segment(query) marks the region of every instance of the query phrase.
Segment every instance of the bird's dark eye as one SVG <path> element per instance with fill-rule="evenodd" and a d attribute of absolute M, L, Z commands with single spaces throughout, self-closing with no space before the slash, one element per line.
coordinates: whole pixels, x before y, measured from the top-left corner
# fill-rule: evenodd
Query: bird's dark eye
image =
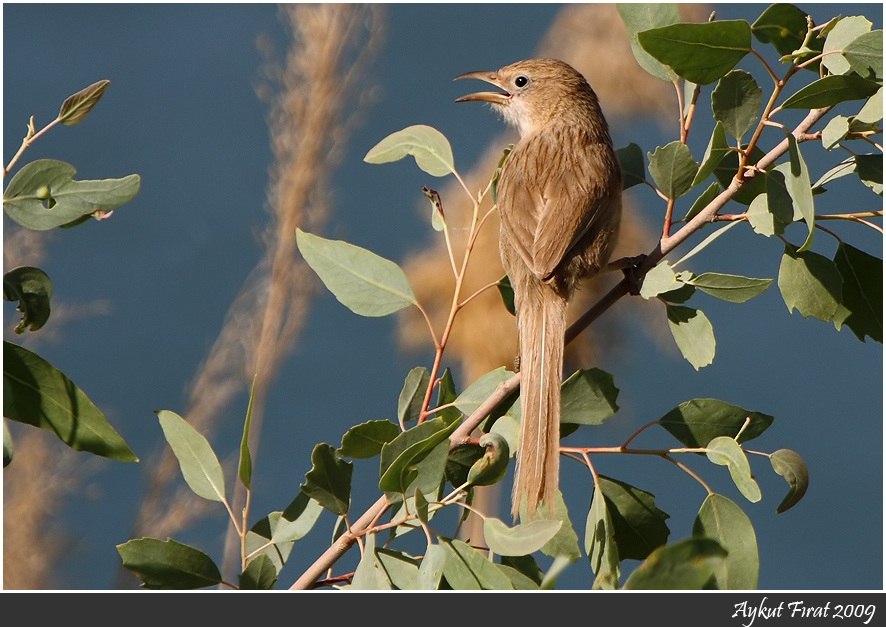
<path fill-rule="evenodd" d="M 522 88 L 528 84 L 529 80 L 526 76 L 520 75 L 515 78 L 514 83 L 518 88 Z"/>

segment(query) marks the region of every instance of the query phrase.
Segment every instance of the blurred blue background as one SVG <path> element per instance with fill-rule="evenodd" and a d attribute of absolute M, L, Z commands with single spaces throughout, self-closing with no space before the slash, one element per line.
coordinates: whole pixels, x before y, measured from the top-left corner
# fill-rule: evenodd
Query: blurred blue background
<path fill-rule="evenodd" d="M 85 390 L 143 461 L 138 465 L 82 459 L 87 484 L 52 505 L 54 520 L 27 523 L 62 529 L 70 544 L 55 574 L 60 588 L 105 589 L 117 585 L 119 558 L 114 545 L 129 540 L 135 511 L 144 494 L 146 469 L 164 444 L 154 409 L 184 410 L 187 386 L 217 335 L 228 308 L 263 252 L 258 237 L 268 216 L 264 205 L 273 156 L 268 143 L 267 106 L 255 94 L 261 59 L 255 39 L 264 34 L 285 51 L 288 39 L 275 5 L 3 5 L 3 162 L 16 152 L 31 114 L 39 127 L 53 119 L 63 98 L 98 80 L 111 79 L 111 87 L 91 115 L 79 126 L 55 128 L 26 152 L 21 164 L 44 156 L 71 162 L 83 179 L 142 175 L 141 192 L 109 220 L 51 234 L 47 259 L 40 265 L 53 279 L 55 299 L 72 303 L 106 301 L 108 313 L 69 321 L 59 339 L 35 348 Z M 782 516 L 774 513 L 787 488 L 763 457 L 751 460 L 764 497 L 757 505 L 745 502 L 719 467 L 695 464 L 709 481 L 748 512 L 759 542 L 762 589 L 881 589 L 883 568 L 882 345 L 787 311 L 775 285 L 745 306 L 702 301 L 718 338 L 715 363 L 697 373 L 680 356 L 628 327 L 617 356 L 595 365 L 614 374 L 622 408 L 611 433 L 626 434 L 690 398 L 712 397 L 775 416 L 775 423 L 752 449 L 794 448 L 810 465 L 811 485 L 805 500 Z M 418 212 L 421 185 L 435 183 L 410 163 L 372 167 L 361 160 L 366 151 L 387 134 L 417 122 L 434 126 L 450 138 L 459 170 L 467 171 L 503 126 L 485 107 L 453 104 L 467 87 L 450 79 L 468 70 L 493 69 L 531 55 L 561 7 L 557 5 L 396 5 L 385 7 L 387 34 L 383 50 L 368 71 L 379 97 L 363 114 L 334 177 L 333 210 L 326 232 L 399 262 L 432 239 L 424 213 Z M 431 365 L 432 354 L 403 354 L 395 348 L 396 317 L 369 319 L 352 315 L 324 290 L 315 297 L 307 323 L 269 396 L 255 475 L 254 518 L 285 507 L 298 492 L 316 442 L 338 443 L 348 427 L 371 418 L 393 418 L 404 375 L 415 365 Z M 660 459 L 605 459 L 599 459 L 600 471 L 657 494 L 657 505 L 670 514 L 671 540 L 688 536 L 704 491 Z M 705 269 L 775 277 L 782 246 L 738 228 L 697 260 Z M 327 547 L 335 518 L 326 513 L 309 536 L 297 544 L 279 585 L 285 588 Z M 220 559 L 227 516 L 219 505 L 196 527 L 177 537 Z M 613 127 L 616 147 L 635 142 L 648 152 L 672 139 L 671 131 L 648 119 Z M 822 212 L 880 209 L 882 200 L 860 186 L 847 184 L 820 198 Z M 247 397 L 225 410 L 212 441 L 221 457 L 237 451 Z M 862 14 L 882 29 L 882 5 L 799 5 L 821 22 L 833 16 Z M 563 488 L 581 537 L 590 489 L 589 478 Z M 850 224 L 841 232 L 856 246 L 881 257 L 882 240 L 870 229 Z M 369 464 L 356 471 L 355 514 L 375 500 Z M 634 207 L 652 224 L 659 222 L 662 205 L 650 192 L 634 188 Z M 716 5 L 718 19 L 755 19 L 767 5 Z M 593 578 L 585 562 L 565 571 L 559 588 L 588 588 Z M 837 160 L 818 149 L 805 150 L 814 181 Z M 703 153 L 710 130 L 699 130 L 690 143 L 697 160 Z M 709 117 L 708 92 L 702 95 L 700 117 Z M 13 304 L 4 305 L 5 328 L 15 315 Z M 40 472 L 41 468 L 17 468 L 15 462 L 3 472 Z M 832 255 L 832 244 L 819 234 L 823 254 Z M 630 305 L 622 302 L 607 317 Z"/>

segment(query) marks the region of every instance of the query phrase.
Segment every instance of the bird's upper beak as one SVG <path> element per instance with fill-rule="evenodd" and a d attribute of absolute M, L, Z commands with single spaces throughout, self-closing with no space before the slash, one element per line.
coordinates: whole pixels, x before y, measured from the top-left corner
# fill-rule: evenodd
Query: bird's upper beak
<path fill-rule="evenodd" d="M 512 96 L 503 88 L 494 72 L 486 71 L 472 71 L 458 76 L 453 80 L 468 79 L 477 79 L 491 84 L 497 87 L 502 88 L 504 92 L 494 92 L 490 91 L 473 93 L 457 98 L 455 102 L 482 101 L 500 105 L 506 105 Z"/>

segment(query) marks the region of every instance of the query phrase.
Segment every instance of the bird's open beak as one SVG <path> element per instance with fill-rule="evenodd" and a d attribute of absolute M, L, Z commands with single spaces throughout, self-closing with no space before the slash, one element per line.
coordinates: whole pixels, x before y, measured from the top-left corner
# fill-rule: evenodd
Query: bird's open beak
<path fill-rule="evenodd" d="M 508 92 L 503 90 L 503 92 L 479 92 L 466 95 L 456 99 L 455 102 L 482 101 L 500 105 L 506 105 L 509 101 L 511 96 Z M 491 84 L 497 87 L 501 87 L 494 72 L 486 71 L 473 71 L 458 76 L 453 80 L 468 79 L 477 79 Z"/>

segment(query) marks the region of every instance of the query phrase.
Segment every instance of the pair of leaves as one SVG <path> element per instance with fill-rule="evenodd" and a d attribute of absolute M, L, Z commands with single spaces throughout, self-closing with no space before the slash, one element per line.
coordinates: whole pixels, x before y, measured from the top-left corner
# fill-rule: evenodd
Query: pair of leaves
<path fill-rule="evenodd" d="M 652 551 L 645 560 L 626 580 L 624 588 L 640 590 L 695 589 L 748 590 L 757 588 L 759 569 L 759 555 L 754 529 L 746 514 L 731 500 L 718 494 L 709 494 L 700 508 L 693 525 L 692 536 L 672 544 L 659 546 Z"/>
<path fill-rule="evenodd" d="M 779 271 L 778 284 L 784 301 L 790 311 L 796 310 L 805 317 L 814 317 L 823 321 L 833 321 L 838 331 L 844 325 L 848 326 L 861 342 L 868 336 L 882 344 L 882 260 L 842 242 L 838 247 L 833 260 L 812 251 L 800 251 L 787 243 Z"/>

